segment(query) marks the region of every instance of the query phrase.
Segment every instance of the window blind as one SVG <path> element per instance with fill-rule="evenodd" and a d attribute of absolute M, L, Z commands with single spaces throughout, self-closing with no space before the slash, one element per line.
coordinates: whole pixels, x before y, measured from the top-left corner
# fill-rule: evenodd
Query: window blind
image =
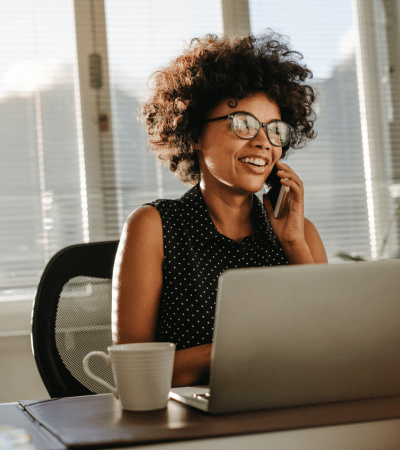
<path fill-rule="evenodd" d="M 0 26 L 3 38 L 0 42 L 0 109 L 1 113 L 0 172 L 0 299 L 32 297 L 45 263 L 60 248 L 87 240 L 87 203 L 101 203 L 98 192 L 104 194 L 106 209 L 94 208 L 94 216 L 106 223 L 106 238 L 118 238 L 125 219 L 133 209 L 158 197 L 175 198 L 188 189 L 166 169 L 157 165 L 148 148 L 145 128 L 135 119 L 147 92 L 147 81 L 151 73 L 177 55 L 191 38 L 221 31 L 220 0 L 177 0 L 166 2 L 159 0 L 106 0 L 106 31 L 97 35 L 98 45 L 108 46 L 108 69 L 110 90 L 112 138 L 99 143 L 96 136 L 81 144 L 80 90 L 89 89 L 77 74 L 74 6 L 72 0 L 16 0 L 0 4 Z M 360 97 L 360 64 L 354 49 L 355 21 L 351 0 L 334 0 L 330 2 L 283 0 L 276 2 L 250 0 L 251 31 L 256 34 L 270 27 L 289 36 L 294 48 L 304 52 L 305 61 L 315 73 L 312 84 L 318 95 L 316 107 L 318 137 L 303 149 L 293 153 L 288 160 L 304 181 L 306 193 L 306 216 L 315 223 L 327 248 L 330 261 L 338 261 L 338 251 L 371 259 L 373 255 L 371 240 L 371 213 L 365 167 L 365 143 L 360 105 L 371 90 L 365 89 Z M 394 255 L 398 247 L 395 201 L 388 192 L 396 193 L 400 170 L 399 160 L 398 69 L 398 1 L 368 0 L 371 11 L 364 14 L 373 25 L 372 43 L 375 49 L 370 66 L 364 61 L 361 68 L 367 74 L 373 72 L 378 79 L 376 118 L 382 128 L 388 120 L 386 149 L 371 158 L 371 165 L 380 168 L 375 184 L 385 200 L 384 207 L 374 209 L 374 215 L 379 218 L 376 234 L 375 252 L 382 258 Z M 96 165 L 90 155 L 91 150 L 99 152 L 103 170 L 99 186 L 89 186 L 85 177 Z M 381 256 L 379 250 L 389 234 Z M 394 8 L 391 14 L 387 11 L 388 4 Z M 84 120 L 97 120 L 90 115 Z"/>
<path fill-rule="evenodd" d="M 368 203 L 368 180 L 365 167 L 365 145 L 360 114 L 359 80 L 357 72 L 356 49 L 356 29 L 351 0 L 333 0 L 329 2 L 321 2 L 317 0 L 266 2 L 250 0 L 250 16 L 252 33 L 262 32 L 267 25 L 288 36 L 294 49 L 304 53 L 304 63 L 314 72 L 314 78 L 309 82 L 317 94 L 316 110 L 317 118 L 315 126 L 318 136 L 303 149 L 294 152 L 286 159 L 303 181 L 305 190 L 305 214 L 317 227 L 327 250 L 330 262 L 340 261 L 337 253 L 345 253 L 353 257 L 359 255 L 367 259 L 374 257 L 388 257 L 396 253 L 396 240 L 392 238 L 382 253 L 376 250 L 386 231 L 383 227 L 379 230 L 375 249 L 370 237 L 375 233 L 376 224 L 371 223 L 371 208 Z M 385 31 L 380 14 L 381 0 L 372 0 L 374 9 L 370 17 L 376 24 L 376 34 L 373 39 L 380 57 L 381 70 L 387 70 L 387 62 L 381 62 L 385 57 L 386 48 Z M 381 123 L 381 119 L 390 109 L 388 90 L 384 85 L 379 94 L 380 110 L 375 112 L 376 123 Z M 374 190 L 384 189 L 384 196 L 388 197 L 387 185 L 392 168 L 389 159 L 386 170 L 380 172 L 374 186 Z M 393 203 L 386 210 L 379 213 L 381 222 L 387 223 L 393 213 Z M 376 66 L 363 67 L 364 71 L 375 72 Z M 372 159 L 371 164 L 377 166 L 379 159 Z M 372 64 L 379 65 L 374 53 Z M 379 157 L 386 158 L 383 150 Z M 367 91 L 367 101 L 372 92 Z M 391 152 L 390 143 L 386 152 Z M 395 226 L 390 234 L 395 234 Z M 372 122 L 370 132 L 374 131 Z"/>
<path fill-rule="evenodd" d="M 398 244 L 395 202 L 400 200 L 391 197 L 393 187 L 399 187 L 398 164 L 399 147 L 398 136 L 399 119 L 397 102 L 398 98 L 399 60 L 399 43 L 398 34 L 399 26 L 398 1 L 368 0 L 364 1 L 356 0 L 353 5 L 357 20 L 356 47 L 357 72 L 360 97 L 360 107 L 366 181 L 367 200 L 371 233 L 371 248 L 376 257 L 397 255 Z"/>
<path fill-rule="evenodd" d="M 86 5 L 69 0 L 52 3 L 47 0 L 18 0 L 0 5 L 0 25 L 2 32 L 0 66 L 0 109 L 2 113 L 0 151 L 0 205 L 2 213 L 0 220 L 0 299 L 32 298 L 44 266 L 52 255 L 65 246 L 86 241 L 118 238 L 127 215 L 135 208 L 158 197 L 177 197 L 188 189 L 166 169 L 157 165 L 148 148 L 145 130 L 136 117 L 147 91 L 147 81 L 152 72 L 182 51 L 184 42 L 189 43 L 191 38 L 212 32 L 219 33 L 221 26 L 220 3 L 216 0 L 199 1 L 117 0 L 106 2 L 107 31 L 102 22 L 102 1 L 93 0 Z M 106 54 L 108 45 L 108 60 L 102 56 L 103 83 L 108 82 L 109 74 L 112 109 L 109 121 L 112 133 L 98 133 L 92 123 L 98 120 L 97 114 L 107 108 L 108 96 L 96 93 L 89 84 L 88 74 L 77 65 L 76 45 L 80 56 L 82 46 L 91 45 L 90 52 Z M 89 111 L 81 116 L 89 103 Z"/>
<path fill-rule="evenodd" d="M 159 198 L 176 198 L 183 194 L 188 188 L 171 173 L 168 168 L 157 165 L 154 157 L 149 150 L 145 128 L 137 119 L 142 102 L 148 95 L 147 81 L 153 72 L 181 53 L 184 45 L 189 44 L 191 39 L 210 33 L 220 33 L 220 20 L 219 1 L 215 0 L 192 1 L 182 0 L 165 1 L 159 0 L 106 0 L 105 5 L 106 12 L 107 34 L 113 126 L 116 179 L 116 186 L 118 193 L 120 229 L 131 211 L 144 203 Z"/>
<path fill-rule="evenodd" d="M 82 242 L 82 215 L 79 170 L 79 158 L 77 147 L 75 90 L 73 66 L 75 47 L 73 8 L 70 0 L 51 1 L 45 0 L 16 0 L 12 2 L 0 2 L 0 26 L 2 38 L 0 44 L 0 167 L 0 299 L 32 297 L 45 263 L 59 249 L 73 243 Z"/>
<path fill-rule="evenodd" d="M 392 0 L 387 2 L 383 2 L 385 18 L 385 26 L 387 34 L 388 60 L 389 73 L 385 74 L 383 81 L 389 81 L 390 85 L 390 95 L 389 104 L 392 108 L 392 119 L 389 124 L 390 129 L 391 149 L 392 181 L 389 188 L 394 204 L 392 215 L 389 219 L 387 226 L 387 233 L 383 238 L 388 240 L 388 244 L 383 240 L 382 246 L 387 246 L 395 257 L 400 258 L 399 240 L 400 220 L 400 2 L 397 0 Z M 394 240 L 390 243 L 390 239 Z"/>

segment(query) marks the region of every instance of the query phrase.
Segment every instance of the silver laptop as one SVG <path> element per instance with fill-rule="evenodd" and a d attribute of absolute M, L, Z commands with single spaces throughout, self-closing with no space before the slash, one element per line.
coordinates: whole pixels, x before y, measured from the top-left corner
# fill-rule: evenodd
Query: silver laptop
<path fill-rule="evenodd" d="M 171 389 L 170 397 L 213 414 L 264 409 L 394 395 L 400 394 L 400 260 L 381 261 L 323 265 L 281 266 L 266 268 L 231 269 L 223 273 L 219 278 L 210 377 L 210 385 Z"/>

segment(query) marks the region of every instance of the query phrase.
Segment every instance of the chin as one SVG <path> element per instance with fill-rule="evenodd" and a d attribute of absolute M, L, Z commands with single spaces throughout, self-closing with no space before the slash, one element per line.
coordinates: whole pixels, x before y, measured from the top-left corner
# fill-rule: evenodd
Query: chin
<path fill-rule="evenodd" d="M 246 184 L 248 185 L 249 191 L 253 192 L 251 193 L 256 193 L 263 189 L 265 178 L 266 177 L 258 177 L 257 179 L 253 179 L 249 180 Z"/>
<path fill-rule="evenodd" d="M 249 183 L 240 183 L 242 184 L 236 186 L 237 190 L 244 194 L 255 194 L 259 192 L 259 191 L 263 189 L 264 183 L 262 182 L 255 182 L 251 183 L 247 182 Z"/>

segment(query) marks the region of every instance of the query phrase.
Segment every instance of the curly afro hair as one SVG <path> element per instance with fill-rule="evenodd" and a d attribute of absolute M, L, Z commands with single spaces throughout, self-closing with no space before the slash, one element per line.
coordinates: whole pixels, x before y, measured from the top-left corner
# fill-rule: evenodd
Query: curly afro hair
<path fill-rule="evenodd" d="M 154 85 L 152 97 L 143 105 L 142 118 L 146 125 L 151 147 L 159 159 L 167 165 L 177 178 L 188 184 L 196 184 L 200 179 L 200 170 L 195 145 L 202 133 L 206 119 L 214 108 L 223 100 L 240 100 L 252 93 L 263 92 L 280 107 L 282 120 L 293 126 L 294 131 L 290 146 L 295 149 L 303 147 L 306 141 L 315 137 L 313 126 L 316 117 L 312 107 L 315 97 L 313 89 L 303 82 L 313 74 L 306 66 L 299 63 L 303 56 L 298 52 L 292 50 L 286 37 L 272 32 L 257 37 L 251 36 L 238 38 L 218 37 L 214 35 L 208 35 L 203 38 L 193 39 L 184 53 L 163 69 L 154 73 Z M 288 150 L 289 145 L 283 148 L 283 157 Z"/>

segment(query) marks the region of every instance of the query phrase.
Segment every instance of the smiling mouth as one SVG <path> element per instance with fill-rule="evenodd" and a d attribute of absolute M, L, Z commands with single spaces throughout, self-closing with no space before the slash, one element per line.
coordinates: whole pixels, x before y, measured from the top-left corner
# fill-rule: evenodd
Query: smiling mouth
<path fill-rule="evenodd" d="M 247 158 L 240 158 L 239 161 L 258 167 L 263 167 L 267 165 L 269 163 L 260 158 L 251 158 L 245 157 Z"/>

